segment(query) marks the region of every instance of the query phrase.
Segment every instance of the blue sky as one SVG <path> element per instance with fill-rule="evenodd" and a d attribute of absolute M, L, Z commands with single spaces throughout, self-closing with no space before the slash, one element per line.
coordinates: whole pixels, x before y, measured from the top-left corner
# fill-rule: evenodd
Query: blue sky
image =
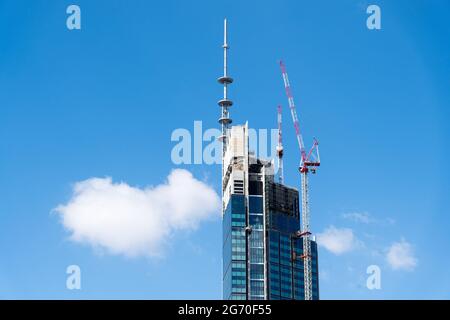
<path fill-rule="evenodd" d="M 108 177 L 136 188 L 161 185 L 173 169 L 184 168 L 219 192 L 220 165 L 175 165 L 171 159 L 171 133 L 179 127 L 192 131 L 195 119 L 203 121 L 203 128 L 218 127 L 219 109 L 216 104 L 222 93 L 216 79 L 222 73 L 222 18 L 229 18 L 230 74 L 236 79 L 229 93 L 235 104 L 230 112 L 235 124 L 247 121 L 253 128 L 276 128 L 276 104 L 287 104 L 277 60 L 281 58 L 286 62 L 306 142 L 316 136 L 320 139 L 322 167 L 311 183 L 312 229 L 322 235 L 332 227 L 351 233 L 351 246 L 338 255 L 324 247 L 319 248 L 321 299 L 369 299 L 450 298 L 450 239 L 448 150 L 450 91 L 450 29 L 447 23 L 450 5 L 446 0 L 418 1 L 189 1 L 46 1 L 0 0 L 0 298 L 158 298 L 221 299 L 221 220 L 217 215 L 200 223 L 198 229 L 176 232 L 167 241 L 163 257 L 130 257 L 106 252 L 69 240 L 70 235 L 52 209 L 71 200 L 73 183 L 95 177 Z M 296 167 L 299 157 L 289 113 L 284 112 L 285 178 L 289 185 L 300 185 Z M 386 257 L 393 244 L 406 242 L 415 263 L 408 268 L 393 269 Z M 66 7 L 74 2 L 82 8 L 82 30 L 69 31 L 66 27 Z M 66 290 L 66 266 L 78 264 L 82 271 L 82 290 Z M 382 30 L 370 31 L 366 26 L 368 4 L 379 4 L 382 14 Z M 366 289 L 366 267 L 375 264 L 381 268 L 381 290 Z M 366 217 L 360 222 L 348 217 Z"/>

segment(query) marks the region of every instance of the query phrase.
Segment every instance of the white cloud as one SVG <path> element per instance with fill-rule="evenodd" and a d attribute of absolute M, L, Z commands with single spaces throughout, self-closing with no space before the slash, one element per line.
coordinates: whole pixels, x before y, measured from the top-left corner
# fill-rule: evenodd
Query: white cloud
<path fill-rule="evenodd" d="M 324 232 L 317 234 L 317 243 L 334 254 L 339 255 L 351 251 L 356 248 L 362 244 L 355 236 L 352 229 L 346 228 L 337 228 L 333 226 L 329 226 Z"/>
<path fill-rule="evenodd" d="M 155 187 L 143 188 L 132 187 L 125 183 L 113 183 L 111 178 L 91 178 L 75 184 L 72 197 L 67 204 L 60 205 L 54 210 L 60 215 L 62 224 L 71 234 L 70 239 L 76 242 L 89 244 L 94 247 L 104 249 L 111 254 L 121 254 L 127 256 L 160 256 L 172 235 L 177 232 L 183 232 L 196 229 L 200 222 L 213 216 L 220 212 L 220 199 L 215 191 L 203 182 L 195 179 L 189 171 L 179 169 L 171 171 L 166 183 Z"/>
<path fill-rule="evenodd" d="M 403 239 L 399 242 L 394 242 L 389 248 L 387 252 L 386 258 L 390 266 L 395 270 L 403 270 L 412 271 L 416 266 L 418 261 L 414 254 L 412 245 Z"/>
<path fill-rule="evenodd" d="M 344 218 L 355 222 L 359 222 L 363 223 L 368 224 L 373 221 L 369 213 L 365 212 L 361 213 L 357 212 L 354 212 L 350 213 L 345 213 L 342 215 L 343 217 Z"/>
<path fill-rule="evenodd" d="M 391 218 L 387 218 L 379 219 L 374 217 L 370 214 L 367 212 L 349 212 L 351 213 L 346 213 L 342 214 L 343 218 L 354 222 L 366 224 L 372 224 L 385 225 L 387 226 L 395 224 L 395 220 Z"/>

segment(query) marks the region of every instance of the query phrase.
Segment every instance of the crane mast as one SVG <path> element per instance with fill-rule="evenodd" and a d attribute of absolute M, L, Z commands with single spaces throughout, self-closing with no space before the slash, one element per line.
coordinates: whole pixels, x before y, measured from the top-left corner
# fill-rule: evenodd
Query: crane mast
<path fill-rule="evenodd" d="M 312 257 L 311 255 L 310 226 L 309 197 L 308 174 L 310 170 L 314 174 L 316 171 L 316 167 L 320 166 L 320 160 L 318 148 L 318 141 L 314 138 L 312 149 L 307 153 L 304 146 L 303 138 L 301 133 L 299 121 L 291 89 L 287 72 L 284 63 L 280 60 L 280 66 L 283 78 L 284 84 L 293 121 L 301 156 L 299 168 L 301 176 L 301 199 L 302 203 L 301 210 L 301 231 L 296 233 L 295 237 L 303 239 L 303 253 L 300 257 L 304 263 L 305 300 L 313 300 L 312 289 Z"/>
<path fill-rule="evenodd" d="M 283 184 L 284 180 L 283 167 L 283 154 L 284 152 L 282 142 L 282 108 L 280 104 L 277 109 L 277 113 L 278 133 L 278 144 L 276 149 L 278 158 L 278 172 L 279 184 Z"/>

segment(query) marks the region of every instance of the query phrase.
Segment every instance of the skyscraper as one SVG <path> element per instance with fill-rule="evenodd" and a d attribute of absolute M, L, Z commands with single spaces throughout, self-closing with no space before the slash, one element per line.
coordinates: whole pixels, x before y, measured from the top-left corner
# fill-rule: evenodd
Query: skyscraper
<path fill-rule="evenodd" d="M 223 143 L 222 168 L 223 241 L 223 299 L 244 300 L 283 299 L 300 300 L 304 299 L 304 282 L 302 238 L 298 236 L 300 228 L 299 193 L 297 189 L 275 182 L 273 165 L 271 161 L 260 159 L 249 149 L 249 141 L 248 124 L 234 126 L 230 126 L 229 109 L 233 104 L 227 95 L 228 85 L 234 81 L 227 73 L 227 53 L 228 47 L 225 19 L 224 56 L 224 75 L 217 80 L 224 86 L 224 97 L 218 103 L 222 110 L 219 122 L 222 126 L 222 134 L 220 138 Z M 311 241 L 313 299 L 319 299 L 318 263 L 316 241 Z"/>
<path fill-rule="evenodd" d="M 303 261 L 300 257 L 303 253 L 302 240 L 295 235 L 300 228 L 299 195 L 297 189 L 274 182 L 273 163 L 259 159 L 248 149 L 248 124 L 241 126 L 233 126 L 229 129 L 228 142 L 224 157 L 223 198 L 224 209 L 223 220 L 223 298 L 241 300 L 284 299 L 304 300 Z M 312 242 L 313 299 L 319 299 L 317 246 L 315 241 Z"/>

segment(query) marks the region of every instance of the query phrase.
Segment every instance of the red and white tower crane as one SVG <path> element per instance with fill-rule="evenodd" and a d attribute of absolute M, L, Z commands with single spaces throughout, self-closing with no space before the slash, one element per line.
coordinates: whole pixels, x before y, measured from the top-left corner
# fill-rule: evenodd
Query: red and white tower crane
<path fill-rule="evenodd" d="M 283 184 L 284 180 L 283 167 L 283 155 L 282 134 L 282 108 L 280 104 L 277 108 L 277 113 L 278 133 L 278 144 L 276 148 L 278 160 L 278 170 L 279 184 Z"/>
<path fill-rule="evenodd" d="M 302 207 L 301 215 L 302 219 L 301 224 L 301 231 L 296 233 L 296 237 L 303 239 L 303 253 L 300 258 L 302 258 L 304 263 L 305 300 L 312 300 L 312 264 L 310 234 L 310 218 L 309 205 L 308 174 L 310 171 L 315 174 L 317 166 L 320 166 L 320 162 L 318 142 L 315 138 L 313 141 L 313 145 L 310 150 L 306 153 L 300 129 L 300 126 L 292 93 L 288 77 L 284 63 L 280 60 L 280 66 L 282 74 L 289 105 L 296 133 L 297 140 L 299 147 L 301 156 L 299 168 L 301 176 L 301 195 Z"/>

